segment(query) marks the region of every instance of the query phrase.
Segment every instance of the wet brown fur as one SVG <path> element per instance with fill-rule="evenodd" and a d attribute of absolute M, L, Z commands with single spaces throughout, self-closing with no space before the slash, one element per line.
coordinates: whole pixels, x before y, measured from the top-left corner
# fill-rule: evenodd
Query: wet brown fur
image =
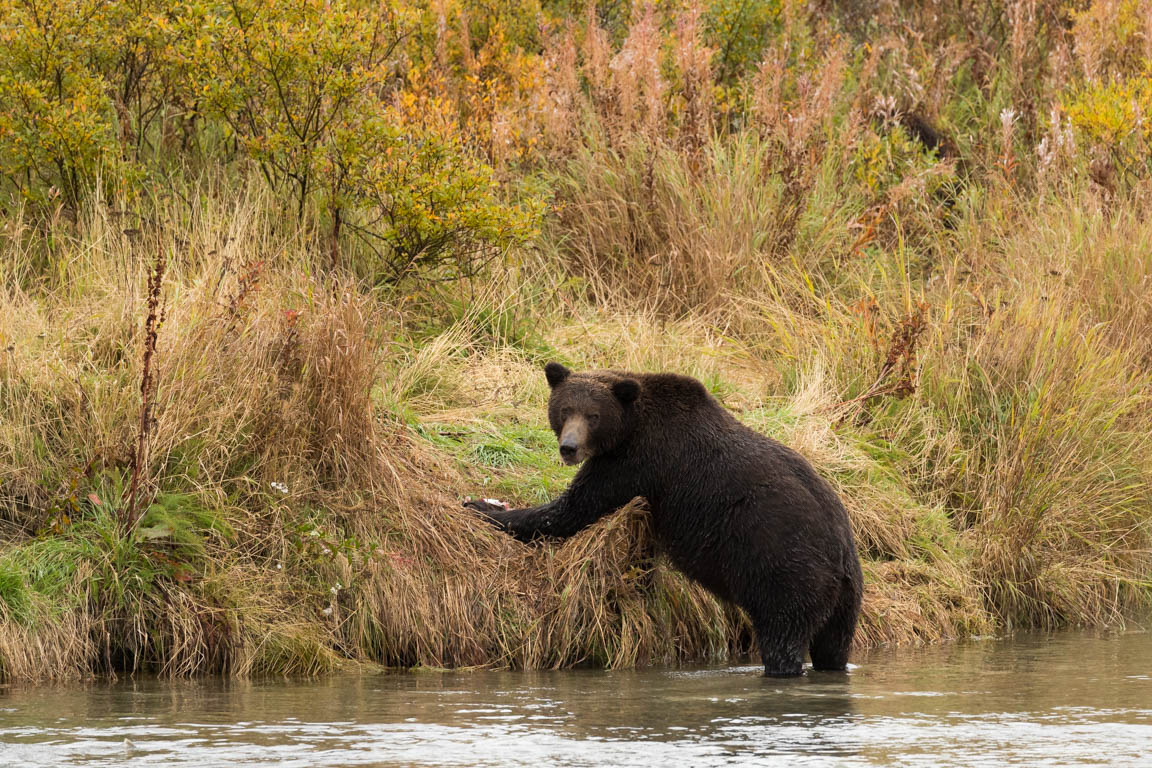
<path fill-rule="evenodd" d="M 862 573 L 848 517 L 835 492 L 797 452 L 741 424 L 694 378 L 671 374 L 633 374 L 617 371 L 574 374 L 555 362 L 545 368 L 550 387 L 549 420 L 562 445 L 588 457 L 566 492 L 547 505 L 505 511 L 480 502 L 466 503 L 520 540 L 570 537 L 638 496 L 647 500 L 656 538 L 675 565 L 719 597 L 740 605 L 749 615 L 756 630 L 766 676 L 800 675 L 806 650 L 816 669 L 844 670 L 861 603 Z M 573 417 L 586 419 L 589 427 L 582 444 L 565 446 L 566 425 Z"/>

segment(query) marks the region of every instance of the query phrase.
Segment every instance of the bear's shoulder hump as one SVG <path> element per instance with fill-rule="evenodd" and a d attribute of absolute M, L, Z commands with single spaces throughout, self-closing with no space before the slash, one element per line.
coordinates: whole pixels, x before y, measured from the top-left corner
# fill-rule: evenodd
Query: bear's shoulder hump
<path fill-rule="evenodd" d="M 683 404 L 697 404 L 710 401 L 710 395 L 702 382 L 690 376 L 668 373 L 646 374 L 639 378 L 645 395 L 652 400 L 661 401 L 671 400 Z"/>

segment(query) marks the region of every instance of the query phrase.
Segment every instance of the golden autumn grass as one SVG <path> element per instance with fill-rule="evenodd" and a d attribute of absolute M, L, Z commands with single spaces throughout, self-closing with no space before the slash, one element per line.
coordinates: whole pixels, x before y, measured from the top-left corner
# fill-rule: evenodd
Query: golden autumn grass
<path fill-rule="evenodd" d="M 1152 411 L 1146 335 L 1152 227 L 1136 213 L 1093 211 L 1082 200 L 1011 204 L 1015 225 L 956 231 L 957 259 L 928 284 L 915 288 L 897 258 L 855 263 L 845 285 L 867 285 L 874 309 L 862 309 L 798 264 L 774 274 L 790 286 L 758 295 L 733 284 L 720 301 L 679 317 L 570 291 L 543 255 L 523 255 L 482 281 L 383 299 L 352 277 L 312 275 L 309 255 L 323 247 L 306 232 L 276 230 L 276 206 L 254 191 L 208 194 L 186 220 L 182 203 L 156 203 L 145 231 L 129 237 L 106 206 L 92 205 L 40 252 L 22 251 L 29 238 L 6 238 L 1 336 L 3 536 L 0 658 L 6 678 L 63 678 L 137 667 L 173 674 L 315 673 L 354 661 L 407 666 L 630 664 L 721 658 L 751 650 L 746 619 L 676 573 L 653 550 L 642 505 L 619 512 L 567 543 L 527 547 L 493 531 L 458 508 L 461 497 L 482 493 L 529 504 L 558 493 L 567 481 L 545 423 L 541 361 L 555 357 L 579 366 L 681 371 L 698 377 L 746 422 L 802 451 L 837 486 L 851 512 L 868 581 L 858 645 L 964 637 L 1015 626 L 1115 623 L 1148 604 Z M 127 532 L 115 524 L 137 421 L 144 282 L 156 251 L 168 254 L 146 489 L 151 514 Z M 919 301 L 932 309 L 916 342 L 914 374 L 890 364 L 894 330 Z M 42 279 L 22 288 L 16 272 L 32 261 L 47 260 Z M 972 258 L 997 258 L 980 281 L 967 276 Z M 898 390 L 906 372 L 916 386 Z"/>

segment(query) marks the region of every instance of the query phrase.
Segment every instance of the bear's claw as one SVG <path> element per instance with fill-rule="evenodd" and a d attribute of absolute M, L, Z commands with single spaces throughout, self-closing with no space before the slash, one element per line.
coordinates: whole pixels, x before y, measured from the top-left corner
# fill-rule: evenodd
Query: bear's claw
<path fill-rule="evenodd" d="M 508 505 L 496 499 L 467 499 L 462 504 L 463 507 L 484 513 L 508 511 Z"/>

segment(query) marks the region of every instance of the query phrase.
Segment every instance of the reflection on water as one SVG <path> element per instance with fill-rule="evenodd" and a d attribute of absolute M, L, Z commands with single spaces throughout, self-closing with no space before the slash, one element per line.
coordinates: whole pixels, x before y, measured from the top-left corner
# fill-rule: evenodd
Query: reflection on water
<path fill-rule="evenodd" d="M 1152 634 L 1095 635 L 1072 633 L 862 654 L 849 674 L 811 673 L 795 681 L 761 679 L 758 666 L 623 671 L 501 672 L 390 674 L 301 681 L 136 681 L 68 687 L 0 688 L 0 766 L 118 765 L 220 766 L 511 766 L 930 765 L 934 766 L 1073 765 L 1152 766 Z"/>

